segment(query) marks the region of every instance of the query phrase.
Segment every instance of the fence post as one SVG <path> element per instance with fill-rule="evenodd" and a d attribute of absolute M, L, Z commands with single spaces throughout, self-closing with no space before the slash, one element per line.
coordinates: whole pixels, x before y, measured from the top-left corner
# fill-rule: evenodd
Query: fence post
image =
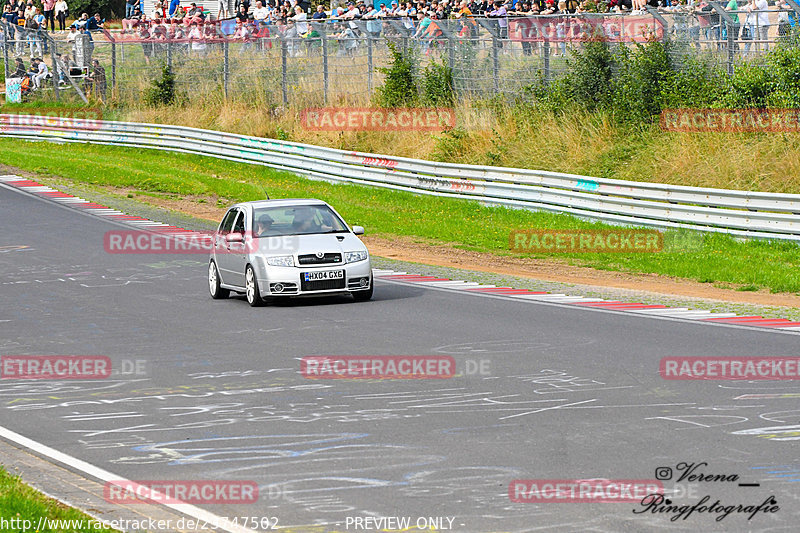
<path fill-rule="evenodd" d="M 321 33 L 322 44 L 323 66 L 323 94 L 324 102 L 326 105 L 328 101 L 329 81 L 328 54 L 327 34 L 324 28 Z"/>
<path fill-rule="evenodd" d="M 456 41 L 452 37 L 448 37 L 448 46 L 449 48 L 448 52 L 449 68 L 451 72 L 455 70 L 456 56 L 455 58 L 456 50 Z"/>
<path fill-rule="evenodd" d="M 43 34 L 45 39 L 49 40 L 51 60 L 53 68 L 53 77 L 52 75 L 55 101 L 60 101 L 59 81 L 60 83 L 59 66 L 56 57 L 56 41 L 50 37 L 45 30 Z"/>
<path fill-rule="evenodd" d="M 371 95 L 372 93 L 373 79 L 373 40 L 371 34 L 367 31 L 368 53 L 367 61 L 368 65 L 368 94 Z"/>
<path fill-rule="evenodd" d="M 546 35 L 543 42 L 543 60 L 544 78 L 545 84 L 549 85 L 551 78 L 550 58 L 551 56 L 550 42 Z"/>
<path fill-rule="evenodd" d="M 493 35 L 492 38 L 492 53 L 493 69 L 494 89 L 496 94 L 500 93 L 499 92 L 499 53 L 498 38 Z"/>
<path fill-rule="evenodd" d="M 3 22 L 3 44 L 4 66 L 4 77 L 8 78 L 10 74 L 10 69 L 8 49 L 9 45 L 9 35 L 8 26 Z"/>
<path fill-rule="evenodd" d="M 287 61 L 287 57 L 288 53 L 286 41 L 281 37 L 281 57 L 282 79 L 281 86 L 282 84 L 282 89 L 283 101 L 284 105 L 288 105 L 288 98 Z"/>
<path fill-rule="evenodd" d="M 115 41 L 112 41 L 111 46 L 111 82 L 112 96 L 116 96 L 116 68 L 117 64 L 116 49 L 116 45 Z"/>
<path fill-rule="evenodd" d="M 167 65 L 170 70 L 172 69 L 172 53 L 171 38 L 168 38 L 166 42 L 167 50 L 166 48 L 167 56 Z"/>
<path fill-rule="evenodd" d="M 229 72 L 229 50 L 228 41 L 226 38 L 223 42 L 223 80 L 224 96 L 227 100 L 228 96 Z"/>

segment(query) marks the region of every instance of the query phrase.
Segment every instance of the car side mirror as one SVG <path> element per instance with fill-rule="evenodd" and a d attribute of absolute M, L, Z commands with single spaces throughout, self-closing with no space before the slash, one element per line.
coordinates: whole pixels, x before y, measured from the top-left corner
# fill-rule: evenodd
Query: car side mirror
<path fill-rule="evenodd" d="M 352 230 L 355 235 L 362 235 L 366 232 L 365 231 L 364 227 L 356 225 L 354 225 L 353 227 L 352 225 Z"/>
<path fill-rule="evenodd" d="M 244 241 L 244 239 L 243 234 L 238 232 L 232 232 L 227 234 L 225 239 L 227 243 L 235 243 L 233 242 L 240 243 Z"/>

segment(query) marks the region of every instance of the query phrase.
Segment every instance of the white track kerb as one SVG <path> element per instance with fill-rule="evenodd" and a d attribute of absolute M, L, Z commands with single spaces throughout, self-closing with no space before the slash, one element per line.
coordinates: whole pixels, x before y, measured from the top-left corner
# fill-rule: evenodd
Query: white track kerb
<path fill-rule="evenodd" d="M 334 182 L 347 182 L 437 196 L 477 201 L 487 204 L 563 213 L 610 223 L 665 228 L 682 228 L 757 238 L 800 241 L 800 195 L 703 188 L 608 179 L 533 170 L 446 163 L 341 150 L 317 146 L 179 126 L 108 121 L 97 121 L 0 114 L 0 136 L 40 141 L 90 143 L 181 152 L 280 169 L 310 178 Z"/>
<path fill-rule="evenodd" d="M 637 303 L 542 292 L 483 284 L 387 270 L 374 269 L 374 276 L 379 279 L 441 290 L 455 290 L 477 295 L 508 298 L 531 302 L 578 306 L 599 311 L 634 313 L 643 316 L 667 319 L 684 319 L 730 326 L 767 328 L 785 333 L 800 334 L 800 323 L 784 319 L 775 319 L 758 316 L 740 316 L 734 313 L 725 313 L 669 307 L 662 305 Z M 0 177 L 0 184 L 24 192 L 113 221 L 119 224 L 128 225 L 137 229 L 167 236 L 204 236 L 205 234 L 131 215 L 64 193 L 19 176 L 6 175 Z"/>
<path fill-rule="evenodd" d="M 8 429 L 0 426 L 0 438 L 13 442 L 40 455 L 79 471 L 87 475 L 105 482 L 126 482 L 130 481 L 119 476 L 32 440 Z M 160 503 L 164 506 L 208 524 L 213 525 L 215 529 L 220 529 L 232 533 L 256 533 L 255 531 L 241 526 L 198 507 L 188 504 Z M 97 518 L 101 523 L 104 519 Z M 156 490 L 151 493 L 157 494 Z"/>

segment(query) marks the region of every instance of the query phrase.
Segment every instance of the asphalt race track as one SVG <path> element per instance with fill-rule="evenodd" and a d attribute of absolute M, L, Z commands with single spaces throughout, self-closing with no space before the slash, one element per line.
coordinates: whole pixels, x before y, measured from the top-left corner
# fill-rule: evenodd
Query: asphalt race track
<path fill-rule="evenodd" d="M 249 480 L 260 485 L 259 501 L 245 506 L 203 505 L 220 516 L 271 516 L 290 530 L 354 531 L 353 518 L 359 517 L 450 517 L 452 532 L 583 531 L 796 531 L 800 512 L 800 415 L 798 382 L 668 381 L 659 377 L 659 360 L 668 356 L 797 356 L 800 339 L 796 334 L 618 314 L 377 281 L 374 301 L 356 304 L 348 298 L 304 300 L 252 310 L 241 297 L 215 302 L 208 296 L 205 255 L 111 255 L 103 250 L 103 234 L 120 226 L 0 186 L 0 355 L 107 355 L 119 372 L 108 379 L 77 381 L 0 381 L 0 426 L 131 480 Z M 758 505 L 773 495 L 780 510 L 753 516 L 734 512 L 717 522 L 719 514 L 699 513 L 671 522 L 673 514 L 644 512 L 640 503 L 511 502 L 508 483 L 516 479 L 653 479 L 660 467 L 672 467 L 673 478 L 662 483 L 675 504 L 692 505 L 707 495 L 725 505 Z M 300 357 L 312 355 L 449 355 L 455 358 L 459 374 L 450 379 L 406 380 L 311 380 L 299 375 Z M 705 463 L 695 473 L 724 474 L 730 481 L 674 483 L 683 463 Z"/>

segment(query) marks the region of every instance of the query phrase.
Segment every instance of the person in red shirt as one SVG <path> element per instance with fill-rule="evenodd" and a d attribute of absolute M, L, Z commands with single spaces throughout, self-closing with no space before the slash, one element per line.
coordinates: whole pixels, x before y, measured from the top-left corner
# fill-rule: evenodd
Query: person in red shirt
<path fill-rule="evenodd" d="M 44 29 L 47 30 L 47 27 L 48 21 L 51 27 L 50 31 L 55 33 L 55 19 L 54 12 L 56 0 L 43 0 L 43 8 L 45 20 L 44 25 Z"/>

